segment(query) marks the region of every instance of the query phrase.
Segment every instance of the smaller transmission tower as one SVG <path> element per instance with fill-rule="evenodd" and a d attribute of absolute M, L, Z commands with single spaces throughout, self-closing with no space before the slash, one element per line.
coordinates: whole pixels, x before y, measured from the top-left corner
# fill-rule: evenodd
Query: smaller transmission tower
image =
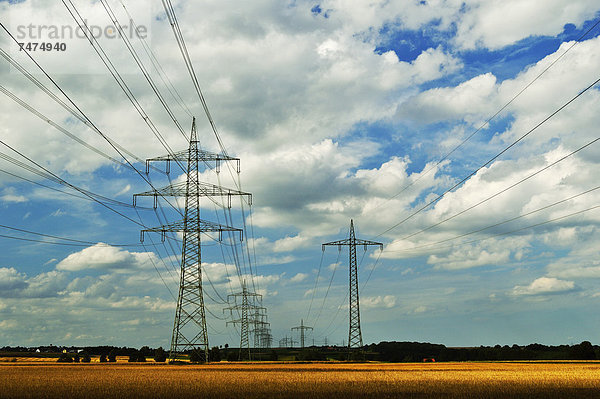
<path fill-rule="evenodd" d="M 262 295 L 248 291 L 245 280 L 242 284 L 242 291 L 238 293 L 228 295 L 228 302 L 234 305 L 224 309 L 224 312 L 228 310 L 233 317 L 233 310 L 238 312 L 241 318 L 227 322 L 226 325 L 233 324 L 233 325 L 240 324 L 240 339 L 239 360 L 243 360 L 246 359 L 251 360 L 249 332 L 250 334 L 250 325 L 252 321 L 249 317 L 254 309 L 265 309 L 258 305 L 262 299 Z M 241 300 L 237 301 L 239 297 Z"/>
<path fill-rule="evenodd" d="M 350 231 L 350 235 L 348 239 L 330 242 L 322 245 L 323 252 L 326 246 L 337 246 L 341 250 L 342 246 L 349 246 L 349 334 L 348 347 L 349 349 L 362 347 L 363 345 L 360 322 L 359 296 L 358 283 L 358 269 L 356 253 L 356 245 L 363 245 L 365 250 L 370 246 L 376 245 L 383 249 L 383 244 L 376 242 L 358 239 L 355 236 L 353 221 L 351 219 Z"/>
<path fill-rule="evenodd" d="M 300 326 L 293 327 L 291 328 L 292 332 L 295 330 L 299 330 L 300 332 L 300 340 L 301 348 L 304 348 L 305 346 L 305 331 L 308 330 L 313 330 L 313 328 L 311 327 L 306 326 L 303 324 L 303 320 L 301 320 L 301 322 Z"/>
<path fill-rule="evenodd" d="M 250 332 L 254 334 L 254 348 L 270 348 L 272 343 L 272 337 L 271 333 L 270 324 L 267 320 L 266 308 L 264 307 L 256 306 L 250 322 L 254 325 L 254 329 Z"/>
<path fill-rule="evenodd" d="M 294 344 L 297 344 L 298 342 L 286 336 L 286 337 L 279 340 L 279 347 L 282 348 L 290 348 L 294 346 Z"/>

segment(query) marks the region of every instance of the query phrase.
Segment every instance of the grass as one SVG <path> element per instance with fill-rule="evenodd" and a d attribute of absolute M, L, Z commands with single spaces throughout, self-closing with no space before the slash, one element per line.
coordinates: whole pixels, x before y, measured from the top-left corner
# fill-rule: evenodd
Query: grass
<path fill-rule="evenodd" d="M 399 397 L 422 398 L 546 398 L 555 397 L 600 398 L 600 362 L 556 363 L 524 362 L 502 363 L 354 364 L 336 363 L 284 364 L 278 363 L 262 364 L 221 363 L 217 364 L 176 366 L 153 364 L 79 364 L 23 363 L 17 362 L 0 364 L 0 398 L 63 398 L 110 398 L 133 397 L 144 398 L 177 397 L 229 398 L 236 397 L 267 398 L 325 398 L 329 399 L 353 397 L 370 398 L 395 398 Z"/>

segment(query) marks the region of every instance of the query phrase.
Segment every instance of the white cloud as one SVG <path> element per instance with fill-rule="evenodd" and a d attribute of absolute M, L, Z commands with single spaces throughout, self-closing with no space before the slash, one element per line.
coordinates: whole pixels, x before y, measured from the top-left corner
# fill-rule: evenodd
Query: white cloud
<path fill-rule="evenodd" d="M 79 252 L 73 253 L 57 264 L 56 269 L 67 271 L 79 271 L 92 269 L 111 270 L 116 272 L 129 273 L 133 272 L 138 269 L 153 267 L 149 255 L 156 263 L 156 256 L 152 253 L 142 253 L 132 252 L 107 245 L 102 243 L 98 243 Z"/>
<path fill-rule="evenodd" d="M 298 283 L 304 281 L 308 276 L 308 274 L 302 273 L 298 273 L 290 279 L 290 282 L 294 283 Z"/>
<path fill-rule="evenodd" d="M 545 35 L 554 36 L 561 32 L 566 23 L 582 24 L 586 19 L 590 19 L 598 9 L 598 4 L 592 0 L 578 0 L 570 1 L 566 5 L 564 1 L 554 0 L 545 1 L 543 7 L 535 0 L 509 0 L 497 1 L 473 0 L 464 4 L 466 9 L 457 26 L 456 44 L 465 49 L 482 48 L 497 49 L 514 43 L 527 37 Z"/>
<path fill-rule="evenodd" d="M 289 252 L 309 245 L 309 238 L 303 237 L 298 235 L 291 237 L 289 236 L 275 241 L 273 248 L 274 252 Z"/>
<path fill-rule="evenodd" d="M 16 320 L 4 320 L 0 321 L 0 329 L 7 330 L 16 329 L 18 326 L 18 324 Z"/>
<path fill-rule="evenodd" d="M 466 269 L 488 265 L 503 266 L 509 263 L 511 252 L 516 252 L 528 246 L 527 241 L 519 238 L 510 238 L 501 240 L 491 239 L 476 244 L 459 246 L 450 250 L 446 256 L 432 255 L 428 257 L 427 263 L 433 265 L 436 269 L 447 270 L 455 270 Z"/>
<path fill-rule="evenodd" d="M 3 202 L 12 203 L 20 203 L 27 202 L 28 198 L 22 195 L 17 194 L 15 189 L 10 187 L 3 190 L 3 194 L 0 198 Z"/>
<path fill-rule="evenodd" d="M 23 289 L 27 287 L 26 276 L 20 273 L 14 268 L 0 268 L 0 292 L 6 294 L 15 292 Z"/>
<path fill-rule="evenodd" d="M 124 188 L 114 195 L 116 197 L 126 194 L 131 191 L 131 185 L 129 184 L 127 184 Z"/>
<path fill-rule="evenodd" d="M 411 313 L 415 314 L 419 314 L 424 313 L 430 310 L 428 307 L 421 305 L 413 309 L 412 309 Z"/>
<path fill-rule="evenodd" d="M 396 297 L 392 295 L 384 295 L 386 296 L 366 297 L 361 298 L 361 307 L 364 309 L 383 308 L 387 309 L 392 308 L 396 305 Z"/>
<path fill-rule="evenodd" d="M 67 279 L 64 273 L 53 271 L 45 273 L 41 273 L 33 277 L 27 277 L 27 275 L 20 273 L 15 268 L 0 268 L 0 297 L 11 298 L 46 298 L 59 296 L 60 292 L 66 288 L 67 284 Z"/>
<path fill-rule="evenodd" d="M 491 253 L 485 250 L 473 248 L 469 248 L 464 251 L 459 250 L 455 251 L 447 257 L 443 258 L 433 255 L 429 256 L 427 263 L 432 264 L 438 269 L 453 270 L 464 269 L 488 265 L 497 265 L 508 261 L 510 254 L 510 250 L 505 250 Z"/>
<path fill-rule="evenodd" d="M 545 295 L 565 293 L 571 292 L 577 289 L 573 281 L 566 281 L 551 277 L 542 277 L 535 280 L 527 286 L 515 286 L 512 291 L 512 296 L 526 296 Z"/>
<path fill-rule="evenodd" d="M 398 115 L 405 119 L 409 118 L 419 123 L 434 123 L 445 120 L 462 119 L 468 122 L 474 122 L 480 120 L 482 114 L 491 114 L 498 106 L 496 78 L 491 72 L 475 77 L 454 87 L 433 88 L 420 93 L 399 106 Z"/>

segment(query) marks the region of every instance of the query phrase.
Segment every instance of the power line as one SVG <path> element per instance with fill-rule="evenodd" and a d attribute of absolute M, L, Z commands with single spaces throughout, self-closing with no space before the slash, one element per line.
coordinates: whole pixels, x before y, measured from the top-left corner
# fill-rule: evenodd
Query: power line
<path fill-rule="evenodd" d="M 207 118 L 223 154 L 227 156 L 227 151 L 221 139 L 216 126 L 209 109 L 205 98 L 200 87 L 190 56 L 173 7 L 170 0 L 161 0 L 170 23 L 185 64 L 203 108 Z M 232 245 L 231 252 L 239 274 L 240 274 L 240 259 L 237 247 Z M 256 283 L 254 278 L 254 274 L 252 270 L 251 261 L 248 250 L 250 276 L 253 287 L 256 291 Z M 223 210 L 225 219 L 228 224 L 231 218 L 231 213 L 229 210 L 229 216 L 224 208 Z M 234 243 L 232 233 L 228 232 L 230 242 Z M 228 163 L 226 165 L 233 178 L 233 174 Z M 244 231 L 247 236 L 247 232 L 244 219 Z M 245 269 L 245 258 L 243 255 L 242 259 Z M 241 190 L 239 182 L 236 189 Z M 239 169 L 238 171 L 238 182 L 239 180 Z M 242 282 L 240 275 L 240 284 Z"/>
<path fill-rule="evenodd" d="M 167 89 L 173 98 L 184 111 L 191 117 L 193 117 L 193 115 L 180 94 L 175 87 L 159 61 L 143 36 L 136 35 L 140 41 L 147 55 L 156 71 Z M 135 32 L 138 28 L 132 16 L 125 5 L 122 0 L 119 1 L 126 13 Z M 164 82 L 166 78 L 167 82 Z"/>
<path fill-rule="evenodd" d="M 181 125 L 168 105 L 154 81 L 143 64 L 139 56 L 128 37 L 128 35 L 124 33 L 121 25 L 109 4 L 104 0 L 100 0 L 109 17 L 120 33 L 119 35 L 125 44 L 147 81 L 158 98 L 161 104 L 184 138 L 187 142 L 187 138 Z M 69 0 L 71 4 L 73 3 Z"/>
<path fill-rule="evenodd" d="M 46 188 L 68 195 L 83 199 L 95 201 L 97 199 L 109 203 L 114 206 L 119 206 L 129 208 L 133 208 L 132 205 L 100 195 L 85 189 L 73 185 L 64 181 L 51 173 L 45 173 L 31 166 L 19 161 L 8 155 L 0 152 L 0 158 L 18 167 L 28 171 L 43 178 L 73 189 L 75 186 L 77 191 L 86 195 L 84 196 L 79 196 L 75 194 L 62 191 L 54 188 L 34 181 L 10 172 L 0 169 L 0 172 L 31 183 Z M 151 208 L 141 207 L 139 209 L 148 210 Z M 30 159 L 26 158 L 32 162 Z"/>
<path fill-rule="evenodd" d="M 148 179 L 132 165 L 130 161 L 124 156 L 122 151 L 103 133 L 102 133 L 90 119 L 65 92 L 58 84 L 31 55 L 29 51 L 25 50 L 24 51 L 27 56 L 54 85 L 61 93 L 66 98 L 85 119 L 95 131 L 103 137 L 111 146 L 136 172 L 143 180 L 153 188 L 155 188 Z M 0 25 L 13 41 L 18 45 L 18 41 L 1 21 Z M 180 215 L 181 213 L 177 208 L 170 204 Z M 133 220 L 127 217 L 126 218 Z M 134 221 L 134 223 L 138 223 Z"/>
<path fill-rule="evenodd" d="M 584 33 L 579 38 L 560 55 L 544 69 L 531 81 L 516 94 L 495 113 L 484 122 L 473 132 L 459 144 L 446 154 L 437 162 L 422 173 L 414 180 L 405 186 L 396 194 L 373 208 L 370 209 L 366 212 L 370 212 L 379 208 L 400 195 L 409 188 L 415 184 L 435 168 L 439 166 L 444 161 L 449 158 L 452 154 L 460 148 L 493 120 L 518 98 L 518 97 L 538 80 L 574 47 L 600 24 L 600 19 L 598 19 L 595 24 Z"/>
<path fill-rule="evenodd" d="M 535 172 L 488 197 L 465 209 L 430 226 L 419 231 L 406 236 L 400 239 L 401 240 L 407 239 L 427 231 L 459 216 L 498 196 L 510 190 L 524 182 L 536 176 L 568 158 L 599 141 L 600 137 L 599 137 L 555 161 L 541 169 Z"/>
<path fill-rule="evenodd" d="M 553 117 L 598 83 L 600 79 L 597 79 L 591 84 L 540 122 L 531 129 L 490 159 L 467 176 L 435 198 L 402 220 L 378 235 L 378 237 L 387 233 L 396 228 L 416 215 L 441 199 L 446 194 L 461 185 L 483 168 L 487 166 L 506 152 L 520 142 Z"/>
<path fill-rule="evenodd" d="M 600 189 L 600 185 L 593 188 L 545 206 L 528 212 L 524 214 L 475 230 L 450 238 L 431 243 L 421 245 L 403 250 L 389 250 L 383 251 L 389 253 L 411 251 L 444 243 L 451 241 L 488 230 L 527 217 L 550 208 L 567 202 Z"/>
<path fill-rule="evenodd" d="M 324 257 L 324 251 L 322 251 L 322 254 L 318 269 L 318 270 L 314 285 L 310 303 L 306 319 L 309 320 L 311 310 L 314 299 L 317 289 L 317 287 L 320 275 Z"/>
<path fill-rule="evenodd" d="M 213 118 L 208 107 L 206 100 L 203 94 L 196 74 L 193 65 L 192 61 L 186 46 L 184 38 L 179 25 L 175 11 L 170 0 L 162 0 L 163 7 L 168 18 L 185 64 L 199 99 L 202 105 L 203 109 L 222 152 L 226 157 L 228 154 L 227 150 L 223 143 Z M 228 163 L 226 166 L 233 179 L 233 174 L 231 170 L 231 167 Z M 238 191 L 242 189 L 237 186 Z"/>
<path fill-rule="evenodd" d="M 128 168 L 131 166 L 114 158 L 86 142 L 73 134 L 56 123 L 33 107 L 29 105 L 7 89 L 4 86 L 0 85 L 0 89 L 5 95 L 24 108 L 68 137 L 83 146 L 103 157 L 120 166 Z"/>
<path fill-rule="evenodd" d="M 65 0 L 62 0 L 63 4 L 79 27 L 83 31 L 91 45 L 118 84 L 126 95 L 129 100 L 164 148 L 172 155 L 173 151 L 160 132 L 156 127 L 127 84 L 95 37 L 90 30 L 86 20 L 81 15 L 71 0 L 68 0 L 73 10 L 68 6 Z M 177 164 L 185 174 L 185 169 L 181 163 L 176 160 Z"/>
<path fill-rule="evenodd" d="M 12 57 L 2 49 L 0 47 L 0 55 L 31 82 L 50 97 L 54 101 L 85 125 L 89 127 L 94 132 L 99 135 L 111 145 L 119 149 L 122 153 L 126 154 L 137 162 L 144 163 L 145 161 L 134 154 L 97 129 L 86 117 L 63 101 L 46 86 L 20 64 Z M 156 171 L 164 174 L 165 172 L 151 165 Z"/>
<path fill-rule="evenodd" d="M 420 249 L 440 244 L 458 239 L 506 224 L 542 211 L 561 204 L 594 191 L 600 189 L 600 185 L 591 189 L 570 197 L 534 210 L 522 215 L 490 225 L 480 229 L 475 230 L 450 238 L 414 247 L 401 250 L 393 250 L 385 249 L 379 253 L 375 263 L 370 272 L 361 289 L 363 290 L 369 281 L 384 252 L 387 253 L 410 252 Z M 452 244 L 436 248 L 439 249 L 450 248 L 456 246 L 461 246 L 477 242 L 485 241 L 496 237 L 509 235 L 529 229 L 537 227 L 587 212 L 599 208 L 600 206 L 596 206 L 566 215 L 517 229 L 474 240 L 463 242 L 459 244 Z"/>
<path fill-rule="evenodd" d="M 62 184 L 67 186 L 75 190 L 88 197 L 99 204 L 115 213 L 136 224 L 140 226 L 145 227 L 142 223 L 140 223 L 120 212 L 110 207 L 110 206 L 91 195 L 86 191 L 66 181 L 50 171 L 12 147 L 0 139 L 0 144 L 8 148 L 22 157 L 26 159 L 40 169 L 47 173 L 55 179 Z"/>

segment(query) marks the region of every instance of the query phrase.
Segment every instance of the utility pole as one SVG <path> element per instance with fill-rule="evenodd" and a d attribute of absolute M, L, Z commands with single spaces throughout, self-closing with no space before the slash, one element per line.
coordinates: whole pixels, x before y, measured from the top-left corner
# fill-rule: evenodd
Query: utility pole
<path fill-rule="evenodd" d="M 301 321 L 301 325 L 296 327 L 292 327 L 291 329 L 293 333 L 294 330 L 299 330 L 300 332 L 300 338 L 301 348 L 304 348 L 305 346 L 305 331 L 308 330 L 313 330 L 313 328 L 311 327 L 304 326 L 303 321 L 302 319 Z"/>
<path fill-rule="evenodd" d="M 207 221 L 200 218 L 201 204 L 200 197 L 227 197 L 229 203 L 223 207 L 231 207 L 231 196 L 247 196 L 250 204 L 251 194 L 198 181 L 200 174 L 199 164 L 209 166 L 213 163 L 218 174 L 221 162 L 236 161 L 239 173 L 239 159 L 220 154 L 211 153 L 200 149 L 197 136 L 195 118 L 192 125 L 189 149 L 146 160 L 146 172 L 149 173 L 150 162 L 166 162 L 166 173 L 170 173 L 170 162 L 174 162 L 181 166 L 187 173 L 186 181 L 182 183 L 175 183 L 163 188 L 134 195 L 134 207 L 137 197 L 153 197 L 155 210 L 158 203 L 158 197 L 185 197 L 185 211 L 182 220 L 161 226 L 142 230 L 140 239 L 143 243 L 145 232 L 159 232 L 164 242 L 167 232 L 183 232 L 183 238 L 180 274 L 179 292 L 169 355 L 170 362 L 176 360 L 178 354 L 188 350 L 194 350 L 201 361 L 208 362 L 208 352 L 209 348 L 202 283 L 201 234 L 212 232 L 219 233 L 219 241 L 224 231 L 240 233 L 240 239 L 243 239 L 242 230 L 236 228 Z"/>
<path fill-rule="evenodd" d="M 358 239 L 355 236 L 353 220 L 351 220 L 350 231 L 350 235 L 348 239 L 340 240 L 322 244 L 322 249 L 324 252 L 326 246 L 338 246 L 339 250 L 344 246 L 349 246 L 349 332 L 348 349 L 359 348 L 363 346 L 360 322 L 359 295 L 358 284 L 358 269 L 356 253 L 356 245 L 363 245 L 365 250 L 370 246 L 376 245 L 383 249 L 383 244 L 377 242 Z"/>
<path fill-rule="evenodd" d="M 223 312 L 228 310 L 232 316 L 235 309 L 240 315 L 241 318 L 227 322 L 226 325 L 233 324 L 240 324 L 240 339 L 239 360 L 247 359 L 251 361 L 250 344 L 249 335 L 250 331 L 249 326 L 252 321 L 248 319 L 250 311 L 256 309 L 265 309 L 256 304 L 262 299 L 262 295 L 251 292 L 248 291 L 245 279 L 242 284 L 242 291 L 238 293 L 228 295 L 228 303 L 233 298 L 234 305 L 224 309 Z M 237 298 L 241 298 L 241 303 L 238 304 Z"/>

